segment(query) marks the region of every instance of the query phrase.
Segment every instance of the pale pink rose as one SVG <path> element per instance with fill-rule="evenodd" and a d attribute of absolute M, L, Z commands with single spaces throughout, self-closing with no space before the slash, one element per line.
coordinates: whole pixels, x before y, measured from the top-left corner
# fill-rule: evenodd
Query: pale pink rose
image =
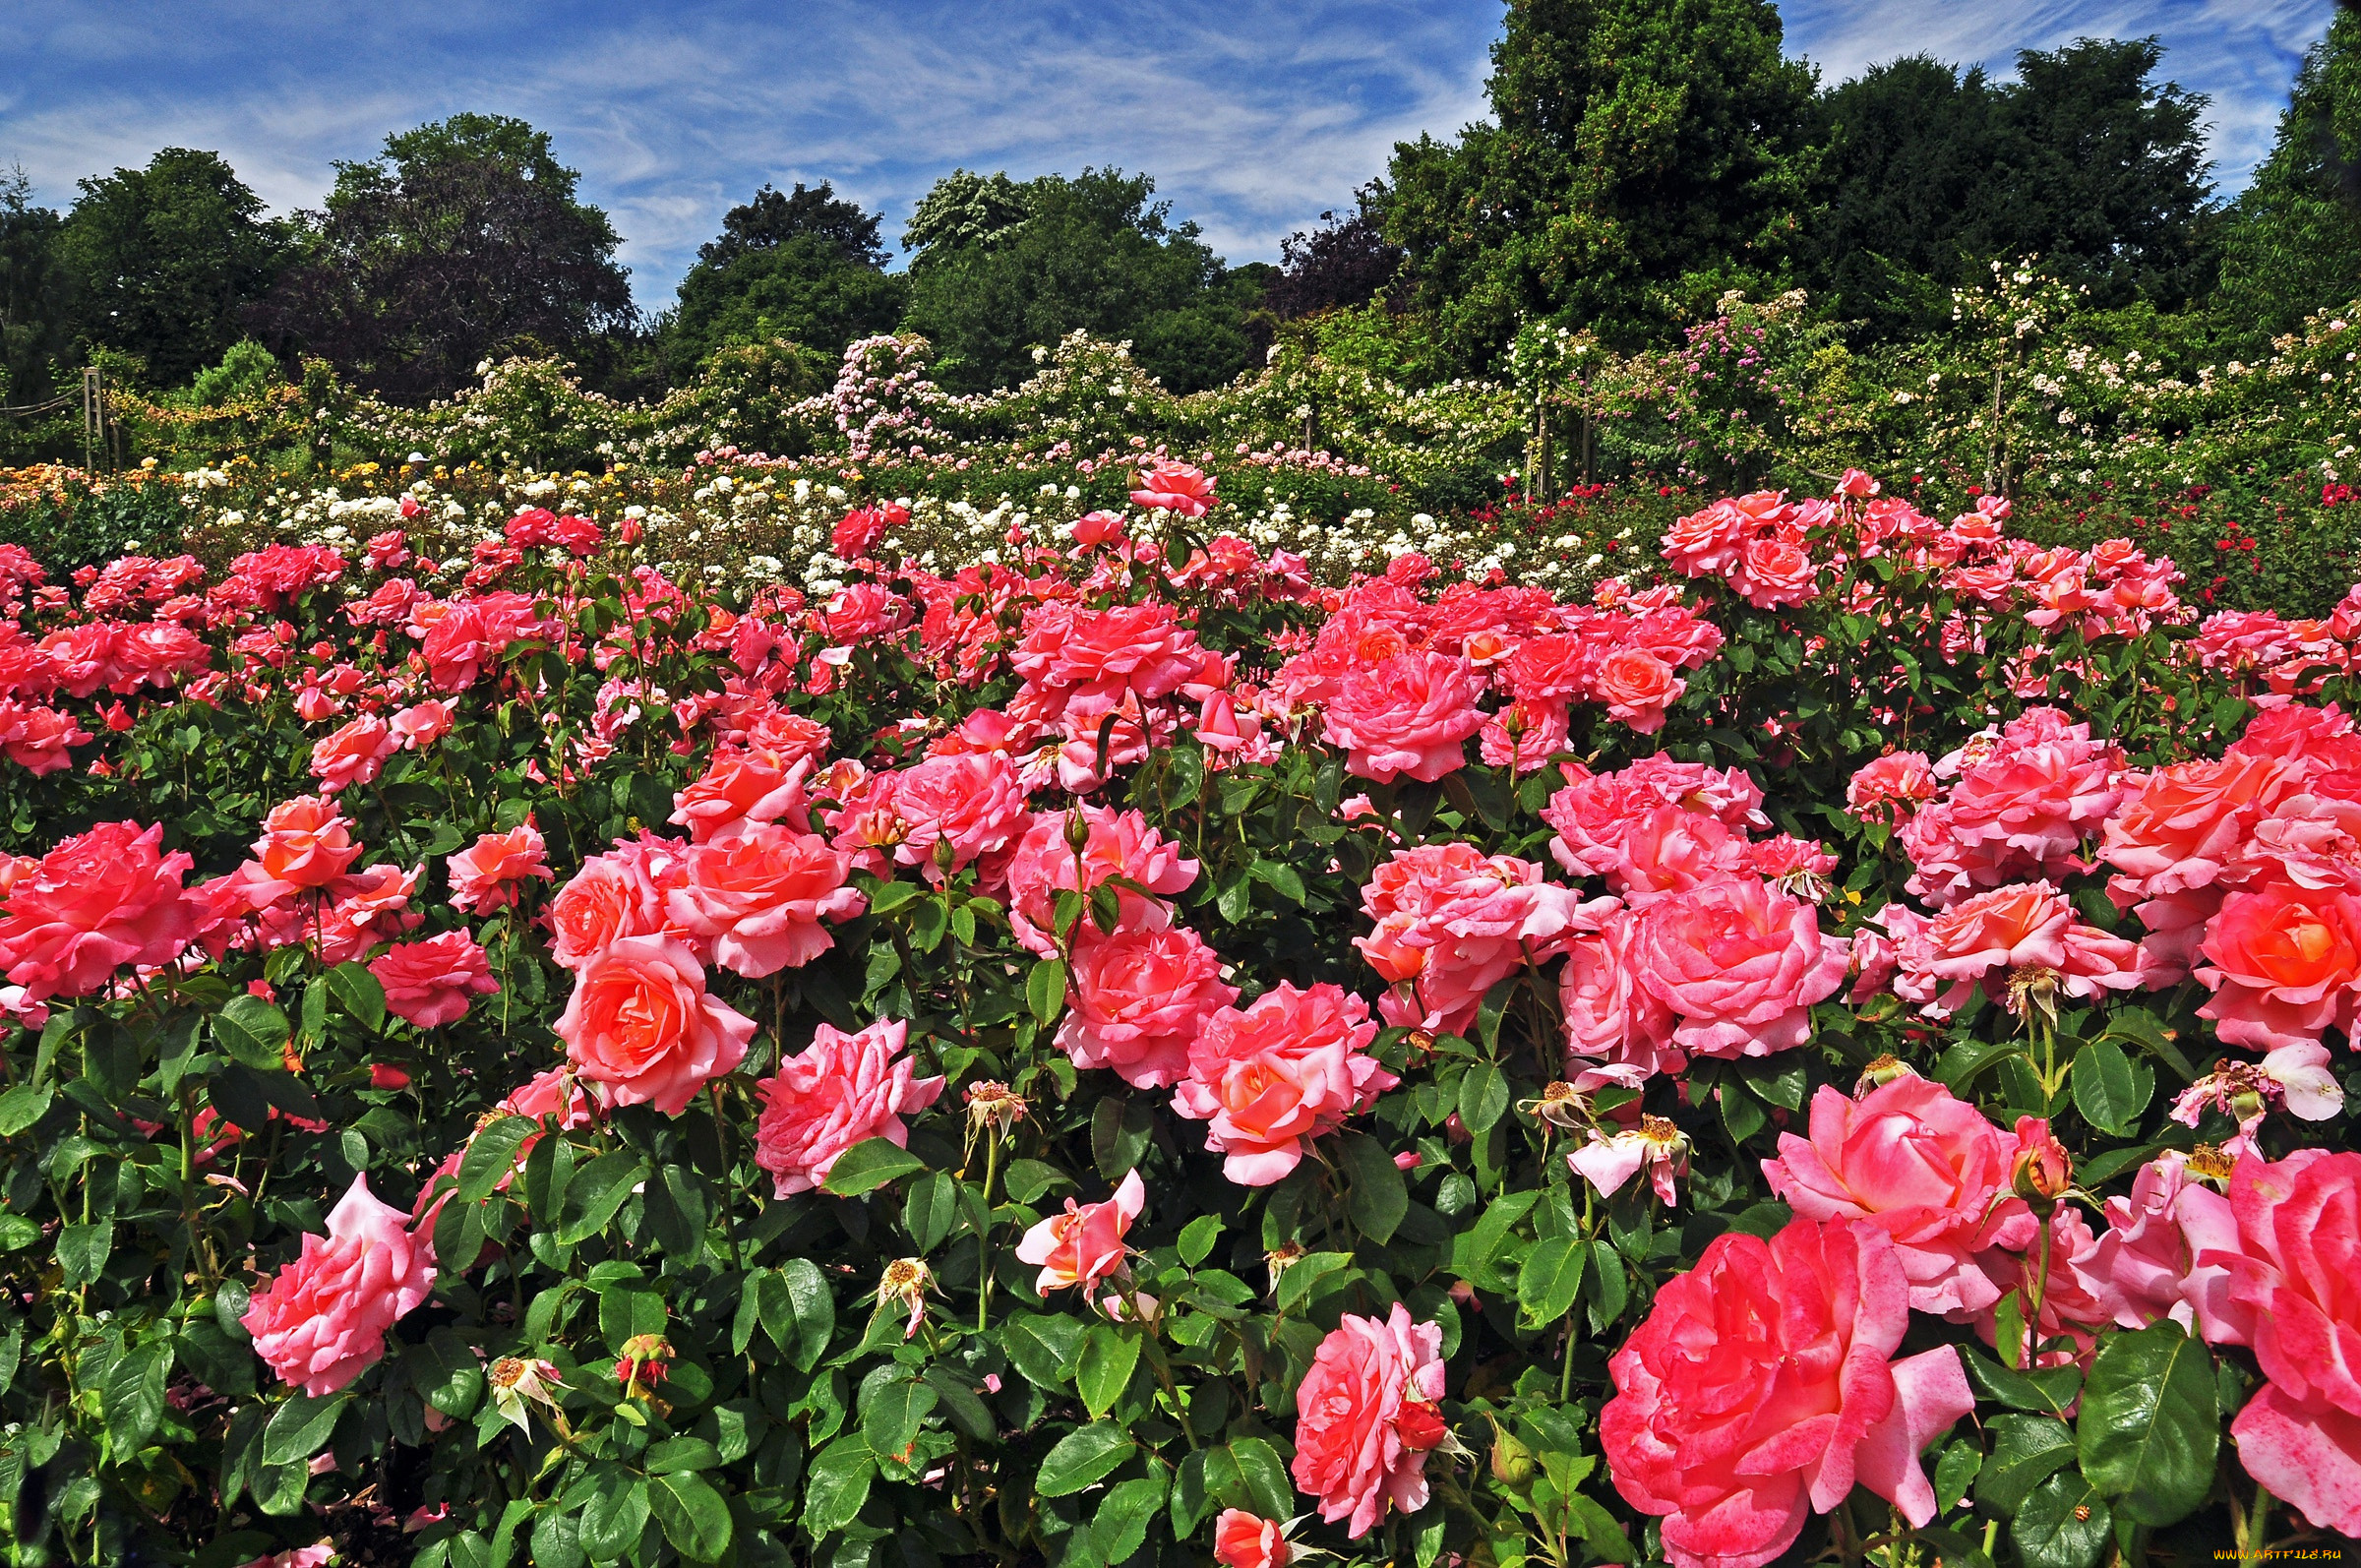
<path fill-rule="evenodd" d="M 371 782 L 379 775 L 385 761 L 395 750 L 394 738 L 385 721 L 367 713 L 351 720 L 313 746 L 309 766 L 324 795 L 333 795 L 351 785 Z"/>
<path fill-rule="evenodd" d="M 2203 1271 L 2195 1265 L 2199 1252 L 2209 1247 L 2235 1246 L 2236 1223 L 2227 1200 L 2198 1179 L 2185 1153 L 2169 1149 L 2140 1169 L 2130 1195 L 2109 1197 L 2103 1206 L 2109 1229 L 2099 1236 L 2087 1270 L 2116 1325 L 2138 1329 L 2167 1316 L 2197 1334 L 2197 1302 L 2208 1296 L 2226 1306 L 2228 1273 L 2216 1264 Z M 2209 1312 L 2209 1321 L 2219 1322 L 2217 1309 Z"/>
<path fill-rule="evenodd" d="M 1301 992 L 1284 980 L 1245 1008 L 1224 1008 L 1210 1015 L 1188 1050 L 1188 1075 L 1175 1087 L 1174 1108 L 1180 1116 L 1209 1122 L 1207 1148 L 1223 1153 L 1228 1178 L 1244 1185 L 1268 1185 L 1285 1177 L 1303 1158 L 1306 1141 L 1334 1130 L 1399 1080 L 1366 1053 L 1378 1030 L 1362 999 L 1326 982 Z"/>
<path fill-rule="evenodd" d="M 1839 1508 L 1858 1483 L 1888 1501 L 1914 1526 L 1934 1519 L 1937 1499 L 1918 1456 L 1974 1407 L 1957 1350 L 1947 1346 L 1894 1361 L 1908 1323 L 1908 1285 L 1891 1239 L 1874 1227 L 1798 1218 L 1768 1240 L 1728 1232 L 1708 1244 L 1697 1266 L 1660 1289 L 1646 1320 L 1608 1363 L 1617 1391 L 1601 1412 L 1600 1436 L 1613 1481 L 1626 1502 L 1661 1518 L 1664 1550 L 1675 1568 L 1760 1568 L 1787 1550 L 1810 1515 Z"/>
<path fill-rule="evenodd" d="M 1196 881 L 1199 865 L 1149 825 L 1139 812 L 1079 805 L 1070 813 L 1036 813 L 1014 848 L 1005 871 L 1011 928 L 1021 945 L 1045 958 L 1059 953 L 1055 897 L 1061 888 L 1089 891 L 1118 876 L 1139 884 L 1149 897 L 1130 887 L 1117 888 L 1119 929 L 1161 930 L 1171 923 L 1171 908 L 1162 899 L 1184 891 Z M 1078 854 L 1069 843 L 1070 825 L 1077 817 L 1085 838 Z M 1077 929 L 1096 926 L 1086 907 Z"/>
<path fill-rule="evenodd" d="M 554 876 L 546 862 L 546 842 L 530 817 L 508 832 L 482 834 L 470 847 L 450 857 L 445 866 L 451 881 L 451 902 L 456 909 L 485 915 L 517 902 L 520 887 L 531 879 L 552 880 Z"/>
<path fill-rule="evenodd" d="M 1730 574 L 1731 583 L 1750 605 L 1767 610 L 1807 602 L 1819 596 L 1818 568 L 1809 555 L 1794 544 L 1774 538 L 1753 540 L 1741 549 L 1735 570 Z"/>
<path fill-rule="evenodd" d="M 1995 1302 L 2002 1292 L 1976 1258 L 1994 1248 L 2022 1249 L 2037 1236 L 2037 1223 L 2027 1204 L 2009 1191 L 2018 1140 L 1939 1084 L 1907 1072 L 1854 1101 L 1830 1085 L 1817 1091 L 1810 1106 L 1809 1139 L 1782 1133 L 1779 1158 L 1762 1163 L 1771 1188 L 1804 1219 L 1865 1221 L 1892 1236 L 1905 1273 L 1911 1308 L 1964 1323 Z"/>
<path fill-rule="evenodd" d="M 937 862 L 938 844 L 952 873 L 1008 846 L 1029 824 L 1024 788 L 1011 761 L 1003 755 L 970 754 L 933 757 L 879 778 L 878 783 L 890 785 L 890 810 L 902 835 L 891 851 L 898 864 L 923 868 L 930 879 L 946 874 Z"/>
<path fill-rule="evenodd" d="M 2232 1173 L 2229 1200 L 2238 1231 L 2238 1251 L 2200 1253 L 2198 1263 L 2216 1262 L 2229 1273 L 2228 1297 L 2245 1317 L 2245 1335 L 2267 1379 L 2230 1425 L 2241 1466 L 2264 1486 L 2293 1506 L 2315 1529 L 2361 1537 L 2361 1374 L 2351 1351 L 2361 1340 L 2361 1155 L 2313 1149 L 2272 1165 L 2251 1156 L 2241 1159 Z"/>
<path fill-rule="evenodd" d="M 1570 762 L 1565 768 L 1569 783 L 1554 794 L 1541 815 L 1559 835 L 1550 850 L 1560 866 L 1576 875 L 1606 875 L 1626 861 L 1625 837 L 1631 821 L 1657 808 L 1670 806 L 1709 816 L 1737 836 L 1770 826 L 1760 810 L 1763 798 L 1760 788 L 1742 770 L 1717 770 L 1701 764 L 1679 762 L 1662 753 L 1654 754 L 1617 772 L 1594 775 Z"/>
<path fill-rule="evenodd" d="M 1603 1197 L 1612 1197 L 1625 1184 L 1645 1171 L 1657 1199 L 1668 1207 L 1677 1202 L 1676 1180 L 1686 1174 L 1689 1140 L 1667 1119 L 1644 1115 L 1637 1124 L 1609 1133 L 1593 1126 L 1584 1144 L 1568 1153 L 1567 1165 Z"/>
<path fill-rule="evenodd" d="M 158 853 L 163 826 L 123 821 L 99 824 L 61 843 L 29 869 L 15 861 L 0 911 L 0 966 L 12 987 L 23 988 L 15 1002 L 19 1009 L 48 997 L 89 995 L 109 984 L 123 967 L 153 968 L 174 962 L 197 936 L 204 906 L 182 883 L 193 860 L 186 852 Z"/>
<path fill-rule="evenodd" d="M 1446 1389 L 1440 1324 L 1414 1322 L 1404 1304 L 1396 1301 L 1385 1321 L 1347 1313 L 1322 1342 L 1296 1391 L 1296 1453 L 1290 1471 L 1298 1490 L 1315 1498 L 1324 1522 L 1347 1521 L 1348 1536 L 1357 1539 L 1368 1534 L 1391 1508 L 1412 1514 L 1426 1506 L 1429 1493 L 1424 1472 L 1427 1454 L 1442 1442 L 1448 1430 L 1437 1409 Z"/>
<path fill-rule="evenodd" d="M 2228 895 L 2208 927 L 2201 949 L 2205 962 L 2195 970 L 2195 978 L 2214 993 L 2198 1015 L 2214 1021 L 2221 1041 L 2266 1049 L 2316 1042 L 2331 1028 L 2351 1038 L 2361 1020 L 2361 896 L 2344 892 L 2309 894 L 2280 886 Z"/>
<path fill-rule="evenodd" d="M 1897 905 L 1888 905 L 1879 917 L 1895 940 L 1899 971 L 1894 990 L 1938 1018 L 1956 1012 L 1978 984 L 1995 1000 L 2007 1001 L 2012 979 L 2031 974 L 2042 978 L 2055 994 L 2090 1001 L 2109 990 L 2130 990 L 2141 984 L 2138 947 L 2076 920 L 2071 902 L 2050 883 L 2034 882 L 1992 889 L 1972 896 L 1925 920 Z"/>
<path fill-rule="evenodd" d="M 781 1061 L 778 1070 L 757 1086 L 763 1107 L 757 1122 L 756 1164 L 774 1176 L 778 1196 L 820 1188 L 842 1153 L 868 1138 L 882 1137 L 901 1148 L 908 1142 L 904 1116 L 927 1109 L 941 1094 L 943 1077 L 916 1078 L 914 1059 L 905 1054 L 908 1024 L 901 1020 L 879 1020 L 849 1036 L 821 1022 L 810 1048 Z"/>
<path fill-rule="evenodd" d="M 1583 905 L 1573 890 L 1544 882 L 1541 866 L 1510 856 L 1484 856 L 1470 844 L 1456 842 L 1400 849 L 1377 867 L 1362 893 L 1362 909 L 1376 927 L 1370 935 L 1353 938 L 1374 969 L 1396 990 L 1380 1002 L 1389 1023 L 1463 1035 L 1490 987 L 1528 962 L 1542 963 L 1562 949 L 1574 932 L 1591 929 L 1612 901 Z"/>
<path fill-rule="evenodd" d="M 1568 747 L 1569 710 L 1563 701 L 1528 702 L 1520 699 L 1486 720 L 1480 734 L 1480 754 L 1486 766 L 1503 767 L 1512 764 L 1519 777 L 1544 767 L 1552 755 Z"/>
<path fill-rule="evenodd" d="M 1072 995 L 1055 1041 L 1081 1067 L 1109 1067 L 1136 1088 L 1158 1088 L 1178 1082 L 1188 1070 L 1188 1048 L 1209 1015 L 1234 1003 L 1240 992 L 1221 979 L 1222 959 L 1187 929 L 1120 930 L 1111 937 L 1085 933 L 1075 945 L 1071 962 Z"/>
<path fill-rule="evenodd" d="M 405 1229 L 404 1216 L 375 1199 L 363 1176 L 356 1176 L 345 1195 L 328 1215 L 327 1236 L 304 1236 L 300 1255 L 277 1271 L 266 1288 L 256 1293 L 240 1321 L 253 1338 L 255 1351 L 280 1378 L 316 1399 L 345 1387 L 383 1357 L 386 1331 L 425 1299 L 436 1275 L 428 1245 Z"/>
<path fill-rule="evenodd" d="M 1898 835 L 1916 868 L 1907 889 L 1942 907 L 1979 888 L 2042 878 L 2057 880 L 2086 868 L 2077 853 L 2086 838 L 2098 832 L 2126 796 L 2125 754 L 2111 742 L 2092 742 L 2089 723 L 2071 724 L 2057 708 L 2035 705 L 1992 735 L 1979 736 L 1936 765 L 1938 776 L 1957 775 L 1949 796 L 1910 816 Z"/>
<path fill-rule="evenodd" d="M 2270 1051 L 2258 1064 L 2224 1058 L 2176 1097 L 2169 1115 L 2187 1126 L 2198 1127 L 2205 1110 L 2214 1109 L 2238 1121 L 2239 1133 L 2222 1146 L 2230 1156 L 2255 1152 L 2253 1136 L 2270 1111 L 2281 1105 L 2297 1118 L 2321 1122 L 2341 1115 L 2344 1108 L 2344 1092 L 2331 1069 L 2329 1049 L 2315 1041 L 2303 1041 Z"/>
<path fill-rule="evenodd" d="M 454 705 L 446 699 L 428 699 L 397 710 L 392 717 L 389 728 L 396 745 L 403 749 L 423 752 L 452 729 L 454 718 Z"/>
<path fill-rule="evenodd" d="M 683 857 L 683 878 L 666 893 L 666 908 L 673 925 L 710 946 L 716 963 L 750 979 L 761 979 L 786 968 L 804 966 L 831 947 L 835 938 L 819 922 L 855 919 L 866 909 L 866 895 L 845 884 L 851 859 L 816 834 L 798 833 L 778 824 L 743 821 L 720 836 L 689 848 Z"/>
<path fill-rule="evenodd" d="M 1907 814 L 1940 793 L 1928 757 L 1917 752 L 1898 752 L 1879 756 L 1863 766 L 1846 785 L 1846 811 L 1865 820 L 1890 821 Z"/>
<path fill-rule="evenodd" d="M 1217 501 L 1214 479 L 1188 463 L 1160 458 L 1144 469 L 1139 477 L 1140 488 L 1128 494 L 1134 505 L 1154 510 L 1170 511 L 1190 518 L 1202 517 Z"/>
<path fill-rule="evenodd" d="M 702 968 L 683 941 L 661 935 L 618 938 L 587 959 L 577 973 L 575 988 L 555 1028 L 580 1077 L 598 1086 L 596 1091 L 607 1106 L 648 1103 L 667 1116 L 678 1116 L 704 1084 L 735 1069 L 757 1025 L 706 993 Z"/>
<path fill-rule="evenodd" d="M 1640 984 L 1674 1015 L 1673 1042 L 1692 1055 L 1761 1056 L 1801 1045 L 1810 1036 L 1809 1008 L 1835 992 L 1846 977 L 1847 957 L 1844 944 L 1823 938 L 1814 907 L 1774 891 L 1758 880 L 1739 879 L 1667 895 L 1641 913 L 1629 954 Z"/>
<path fill-rule="evenodd" d="M 2040 1310 L 2034 1339 L 2053 1348 L 2039 1352 L 2035 1365 L 2052 1366 L 2076 1362 L 2088 1365 L 2099 1332 L 2112 1321 L 2117 1307 L 2110 1283 L 2100 1269 L 2099 1239 L 2079 1208 L 2062 1203 L 2050 1216 L 2046 1279 L 2039 1293 Z M 2015 1293 L 2025 1301 L 2030 1277 L 2043 1258 L 2036 1224 L 2033 1243 L 2021 1252 L 1994 1251 L 1983 1260 L 2004 1295 Z M 2038 1141 L 2051 1141 L 2059 1157 L 2057 1171 L 2064 1172 L 2063 1146 L 2055 1146 L 2040 1118 L 2019 1117 L 2018 1136 L 2027 1153 L 2020 1155 L 2021 1167 Z M 1996 1305 L 1978 1313 L 1972 1323 L 1984 1343 L 1997 1347 L 1998 1314 Z M 2028 1135 L 2028 1127 L 2040 1128 L 2038 1139 Z"/>
<path fill-rule="evenodd" d="M 492 977 L 486 953 L 468 933 L 454 930 L 423 940 L 395 944 L 368 965 L 369 971 L 383 986 L 388 1011 L 421 1029 L 440 1027 L 462 1019 L 469 1010 L 471 996 L 497 994 L 501 987 Z"/>
<path fill-rule="evenodd" d="M 1636 911 L 1664 895 L 1751 874 L 1751 846 L 1715 817 L 1676 806 L 1658 806 L 1626 823 L 1617 850 L 1619 859 L 1604 871 L 1607 886 Z"/>
<path fill-rule="evenodd" d="M 1144 1186 L 1136 1170 L 1127 1173 L 1110 1200 L 1081 1206 L 1067 1197 L 1063 1213 L 1052 1215 L 1030 1228 L 1017 1245 L 1018 1260 L 1041 1268 L 1036 1284 L 1038 1291 L 1078 1287 L 1087 1292 L 1121 1271 L 1128 1249 L 1122 1238 L 1144 1207 Z"/>
<path fill-rule="evenodd" d="M 1475 707 L 1479 690 L 1465 659 L 1413 649 L 1346 675 L 1325 712 L 1324 739 L 1348 751 L 1347 771 L 1384 783 L 1404 774 L 1423 782 L 1433 782 L 1465 764 L 1464 741 L 1482 729 L 1484 716 Z"/>

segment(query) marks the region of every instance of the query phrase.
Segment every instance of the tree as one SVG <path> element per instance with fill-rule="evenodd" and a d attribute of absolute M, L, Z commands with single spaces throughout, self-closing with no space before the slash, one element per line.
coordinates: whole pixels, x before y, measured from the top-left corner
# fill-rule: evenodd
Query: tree
<path fill-rule="evenodd" d="M 360 384 L 389 396 L 418 398 L 447 394 L 470 379 L 481 360 L 517 348 L 595 355 L 636 325 L 626 270 L 613 260 L 620 240 L 603 211 L 575 200 L 577 173 L 555 160 L 548 134 L 509 117 L 464 114 L 390 137 L 380 158 L 336 165 L 336 180 L 323 212 L 305 214 L 307 254 L 258 315 L 258 326 L 281 352 L 297 346 L 325 357 Z"/>
<path fill-rule="evenodd" d="M 57 242 L 63 221 L 55 211 L 31 205 L 30 179 L 20 167 L 0 176 L 0 403 L 25 404 L 43 400 L 55 392 L 52 365 L 69 354 L 72 326 L 69 282 Z"/>
<path fill-rule="evenodd" d="M 2210 287 L 2214 262 L 2210 193 L 2202 138 L 2205 97 L 2153 80 L 2162 56 L 2156 39 L 2085 40 L 2055 51 L 2020 53 L 2018 80 L 2001 86 L 1920 54 L 1878 66 L 1822 95 L 1824 209 L 1814 228 L 1815 285 L 1873 338 L 1933 331 L 1949 318 L 1949 289 L 1985 277 L 1992 263 L 2037 257 L 2044 271 L 2088 292 L 2092 305 L 2112 309 L 2139 300 L 2176 310 Z"/>
<path fill-rule="evenodd" d="M 1282 242 L 1282 265 L 1265 297 L 1265 308 L 1280 320 L 1291 320 L 1324 311 L 1362 305 L 1374 298 L 1393 279 L 1405 253 L 1385 238 L 1381 209 L 1385 193 L 1382 182 L 1372 181 L 1356 192 L 1356 210 L 1341 218 L 1334 211 L 1321 212 L 1319 229 L 1297 231 Z"/>
<path fill-rule="evenodd" d="M 1487 88 L 1496 123 L 1468 126 L 1455 144 L 1426 137 L 1397 146 L 1391 167 L 1386 235 L 1407 251 L 1413 303 L 1434 311 L 1446 339 L 1471 366 L 1493 366 L 1525 318 L 1595 329 L 1609 339 L 1636 340 L 1661 331 L 1724 289 L 1782 276 L 1799 232 L 1813 157 L 1807 143 L 1814 81 L 1809 68 L 1782 57 L 1780 21 L 1769 0 L 1512 0 Z"/>
<path fill-rule="evenodd" d="M 766 185 L 748 203 L 727 211 L 720 236 L 705 245 L 678 290 L 678 304 L 665 329 L 667 358 L 679 370 L 699 366 L 719 347 L 784 338 L 835 358 L 854 339 L 892 330 L 903 310 L 903 280 L 882 271 L 887 253 L 878 240 L 879 217 L 835 195 L 828 181 L 813 189 L 797 184 L 788 196 Z"/>
<path fill-rule="evenodd" d="M 1169 203 L 1152 203 L 1153 179 L 1110 169 L 1086 169 L 1075 178 L 1048 175 L 1023 184 L 960 173 L 943 180 L 920 207 L 908 243 L 921 252 L 911 271 L 906 328 L 932 338 L 939 353 L 934 372 L 945 387 L 966 392 L 1014 385 L 1034 371 L 1033 352 L 1077 329 L 1132 342 L 1134 358 L 1173 391 L 1187 392 L 1227 383 L 1245 367 L 1252 349 L 1244 313 L 1262 294 L 1262 270 L 1230 270 L 1204 243 L 1194 222 L 1169 223 Z"/>
<path fill-rule="evenodd" d="M 2361 12 L 2340 7 L 2324 37 L 2307 52 L 2279 124 L 2273 150 L 2231 209 L 2225 234 L 2219 304 L 2226 323 L 2255 340 L 2296 328 L 2307 314 L 2342 307 L 2361 294 Z"/>
<path fill-rule="evenodd" d="M 266 217 L 262 202 L 215 152 L 169 147 L 155 153 L 144 169 L 117 168 L 111 175 L 83 179 L 80 197 L 58 232 L 57 252 L 71 280 L 75 303 L 75 335 L 80 349 L 102 346 L 139 357 L 157 386 L 178 386 L 241 338 L 240 314 L 269 290 L 285 257 L 286 227 Z"/>

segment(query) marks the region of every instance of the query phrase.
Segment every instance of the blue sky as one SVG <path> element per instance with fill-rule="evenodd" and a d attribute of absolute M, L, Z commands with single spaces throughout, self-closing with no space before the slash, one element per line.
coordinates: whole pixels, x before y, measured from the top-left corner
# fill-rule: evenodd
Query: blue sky
<path fill-rule="evenodd" d="M 614 214 L 641 305 L 659 308 L 725 210 L 761 184 L 824 178 L 885 215 L 888 240 L 934 178 L 958 164 L 1024 175 L 1099 163 L 1145 171 L 1230 260 L 1277 259 L 1280 240 L 1381 169 L 1392 143 L 1424 130 L 1446 135 L 1482 113 L 1485 53 L 1501 17 L 1498 0 L 826 0 L 517 5 L 486 0 L 0 0 L 0 166 L 22 164 L 44 202 L 69 204 L 76 180 L 176 144 L 217 150 L 279 211 L 317 204 L 336 159 L 370 156 L 388 132 L 465 108 L 519 115 L 554 133 L 560 157 L 582 172 L 584 194 Z M 2211 96 L 2211 144 L 2223 188 L 2234 191 L 2266 151 L 2302 50 L 2325 30 L 2334 0 L 1794 0 L 1783 6 L 1788 47 L 1838 81 L 1874 62 L 1918 50 L 2006 72 L 2019 48 L 2054 46 L 2080 35 L 2163 36 L 2167 75 Z"/>

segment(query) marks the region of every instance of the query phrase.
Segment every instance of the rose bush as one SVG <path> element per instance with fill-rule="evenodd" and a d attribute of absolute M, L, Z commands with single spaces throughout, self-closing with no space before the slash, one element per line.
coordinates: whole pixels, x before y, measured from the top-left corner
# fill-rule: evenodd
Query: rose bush
<path fill-rule="evenodd" d="M 1216 479 L 1151 455 L 1121 480 L 1140 511 L 950 572 L 893 554 L 889 497 L 844 518 L 845 578 L 822 595 L 775 581 L 722 603 L 658 572 L 624 519 L 524 512 L 485 551 L 429 564 L 393 523 L 357 551 L 274 544 L 224 571 L 130 557 L 63 582 L 5 559 L 0 676 L 19 725 L 0 772 L 0 1542 L 21 1563 L 318 1561 L 777 1564 L 1279 1567 L 1320 1553 L 1434 1565 L 2097 1562 L 2332 1539 L 2361 1526 L 2356 1182 L 2346 1092 L 2361 980 L 2361 743 L 2349 711 L 2361 599 L 2288 636 L 2184 606 L 2171 563 L 2118 543 L 2060 553 L 2014 538 L 1998 502 L 1942 521 L 1849 474 L 1829 498 L 1734 497 L 1680 520 L 1654 574 L 1609 579 L 1583 601 L 1411 556 L 1338 587 L 1229 531 Z"/>

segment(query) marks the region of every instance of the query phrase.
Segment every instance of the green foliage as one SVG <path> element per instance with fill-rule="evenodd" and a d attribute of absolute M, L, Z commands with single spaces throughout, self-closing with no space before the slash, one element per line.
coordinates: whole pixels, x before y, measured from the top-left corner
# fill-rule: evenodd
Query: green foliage
<path fill-rule="evenodd" d="M 728 211 L 721 236 L 706 246 L 678 288 L 678 304 L 664 328 L 665 352 L 683 370 L 700 366 L 723 344 L 751 344 L 785 339 L 830 359 L 839 358 L 848 342 L 891 330 L 902 314 L 904 281 L 881 271 L 884 253 L 877 240 L 878 218 L 834 195 L 825 181 L 813 190 L 798 184 L 790 197 L 766 186 L 753 201 Z"/>
<path fill-rule="evenodd" d="M 2220 309 L 2251 353 L 2273 334 L 2295 330 L 2307 315 L 2361 293 L 2361 14 L 2339 7 L 2325 35 L 2306 53 L 2271 151 L 2231 210 L 2225 231 Z"/>

